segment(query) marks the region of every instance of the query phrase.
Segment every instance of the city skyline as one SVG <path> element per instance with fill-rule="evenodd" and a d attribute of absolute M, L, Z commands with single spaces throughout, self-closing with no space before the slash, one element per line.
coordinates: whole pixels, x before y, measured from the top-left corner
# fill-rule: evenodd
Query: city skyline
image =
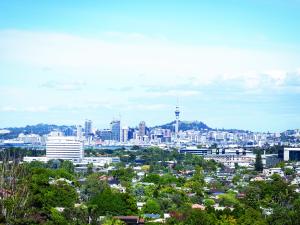
<path fill-rule="evenodd" d="M 128 126 L 137 125 L 141 121 L 145 121 L 148 127 L 175 120 L 174 111 L 179 97 L 180 119 L 190 121 L 195 120 L 202 121 L 212 128 L 232 128 L 256 131 L 281 131 L 300 128 L 300 31 L 298 27 L 300 3 L 296 1 L 231 1 L 206 1 L 189 1 L 188 5 L 181 1 L 113 1 L 107 2 L 89 1 L 85 2 L 75 1 L 45 1 L 41 2 L 25 1 L 4 1 L 0 3 L 0 89 L 3 96 L 0 103 L 0 127 L 15 127 L 38 123 L 73 124 L 83 123 L 86 118 L 92 119 L 94 127 L 107 127 L 110 121 L 120 117 Z"/>

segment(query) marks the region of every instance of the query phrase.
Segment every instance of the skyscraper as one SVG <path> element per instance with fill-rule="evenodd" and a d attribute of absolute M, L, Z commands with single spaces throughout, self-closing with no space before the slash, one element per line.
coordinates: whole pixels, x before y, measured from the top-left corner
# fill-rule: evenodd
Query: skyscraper
<path fill-rule="evenodd" d="M 129 127 L 125 126 L 121 128 L 123 129 L 122 130 L 121 135 L 122 133 L 121 137 L 121 141 L 124 143 L 128 141 L 128 128 Z"/>
<path fill-rule="evenodd" d="M 78 139 L 82 139 L 82 126 L 81 125 L 77 125 L 76 128 L 76 135 Z"/>
<path fill-rule="evenodd" d="M 140 138 L 143 138 L 146 134 L 146 123 L 143 121 L 142 120 L 139 124 L 139 130 L 138 134 Z"/>
<path fill-rule="evenodd" d="M 114 140 L 120 142 L 120 132 L 121 134 L 120 120 L 115 120 L 110 123 L 111 126 L 112 138 L 112 140 Z"/>
<path fill-rule="evenodd" d="M 85 138 L 88 139 L 89 135 L 92 134 L 92 121 L 90 120 L 86 120 L 85 123 Z"/>

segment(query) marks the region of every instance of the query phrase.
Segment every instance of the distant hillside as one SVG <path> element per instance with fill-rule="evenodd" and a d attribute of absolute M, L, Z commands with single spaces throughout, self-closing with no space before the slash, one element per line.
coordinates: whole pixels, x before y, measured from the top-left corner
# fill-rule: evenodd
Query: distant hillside
<path fill-rule="evenodd" d="M 33 133 L 34 134 L 44 135 L 49 133 L 54 130 L 64 131 L 69 128 L 75 128 L 75 126 L 68 126 L 64 125 L 58 126 L 60 125 L 54 125 L 44 124 L 40 123 L 42 124 L 32 125 L 28 125 L 25 127 L 16 127 L 4 128 L 11 131 L 9 132 L 11 133 L 5 134 L 0 136 L 0 138 L 8 139 L 9 138 L 16 138 L 20 133 L 29 134 Z"/>
<path fill-rule="evenodd" d="M 209 127 L 204 123 L 200 121 L 180 121 L 179 124 L 179 130 L 185 131 L 188 130 L 202 130 L 206 129 L 207 130 L 211 130 L 211 128 Z M 173 121 L 171 122 L 163 125 L 155 126 L 165 129 L 171 129 L 173 132 L 175 129 L 175 121 Z"/>

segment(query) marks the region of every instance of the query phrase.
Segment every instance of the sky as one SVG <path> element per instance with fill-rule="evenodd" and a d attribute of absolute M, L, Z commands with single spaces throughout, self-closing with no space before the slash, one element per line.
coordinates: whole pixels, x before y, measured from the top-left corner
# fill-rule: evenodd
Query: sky
<path fill-rule="evenodd" d="M 47 123 L 72 125 L 83 124 L 85 119 L 92 119 L 95 128 L 107 128 L 112 119 L 121 119 L 123 125 L 135 126 L 143 119 L 148 126 L 158 125 L 174 120 L 174 111 L 177 103 L 181 109 L 180 120 L 200 120 L 213 128 L 233 128 L 257 131 L 281 131 L 300 128 L 300 0 L 218 0 L 214 1 L 168 0 L 135 1 L 131 0 L 104 0 L 100 1 L 54 0 L 37 1 L 33 0 L 0 1 L 0 127 L 24 126 L 28 124 Z"/>

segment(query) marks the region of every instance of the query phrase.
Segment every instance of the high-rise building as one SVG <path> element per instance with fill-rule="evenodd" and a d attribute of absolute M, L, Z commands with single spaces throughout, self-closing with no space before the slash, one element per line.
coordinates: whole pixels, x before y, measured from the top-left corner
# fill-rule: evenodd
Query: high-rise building
<path fill-rule="evenodd" d="M 103 141 L 110 140 L 112 140 L 112 133 L 110 129 L 101 129 L 103 130 L 98 130 L 97 133 L 98 137 Z"/>
<path fill-rule="evenodd" d="M 74 132 L 72 128 L 69 127 L 64 130 L 64 135 L 67 136 L 74 136 Z"/>
<path fill-rule="evenodd" d="M 90 120 L 86 120 L 85 123 L 85 138 L 88 139 L 88 138 L 92 133 L 92 121 Z"/>
<path fill-rule="evenodd" d="M 143 121 L 142 120 L 139 124 L 139 130 L 138 134 L 140 138 L 143 138 L 146 134 L 146 123 Z"/>
<path fill-rule="evenodd" d="M 76 135 L 78 139 L 82 139 L 82 126 L 81 125 L 77 125 L 76 128 Z"/>
<path fill-rule="evenodd" d="M 121 142 L 125 143 L 126 142 L 128 141 L 128 128 L 129 127 L 125 126 L 123 128 L 122 126 L 121 137 Z"/>
<path fill-rule="evenodd" d="M 120 140 L 121 127 L 120 124 L 120 120 L 115 120 L 111 122 L 110 125 L 111 125 L 112 139 L 113 140 L 120 142 L 121 138 Z"/>
<path fill-rule="evenodd" d="M 134 135 L 134 128 L 128 128 L 128 140 L 133 139 Z"/>
<path fill-rule="evenodd" d="M 69 136 L 69 137 L 58 135 L 54 135 L 52 136 L 48 136 L 46 143 L 46 157 L 49 159 L 57 159 L 70 160 L 74 162 L 80 162 L 84 156 L 83 143 L 78 138 Z"/>
<path fill-rule="evenodd" d="M 179 106 L 176 106 L 175 115 L 176 122 L 175 126 L 175 130 L 176 140 L 178 136 L 179 126 L 179 117 L 180 113 Z"/>

